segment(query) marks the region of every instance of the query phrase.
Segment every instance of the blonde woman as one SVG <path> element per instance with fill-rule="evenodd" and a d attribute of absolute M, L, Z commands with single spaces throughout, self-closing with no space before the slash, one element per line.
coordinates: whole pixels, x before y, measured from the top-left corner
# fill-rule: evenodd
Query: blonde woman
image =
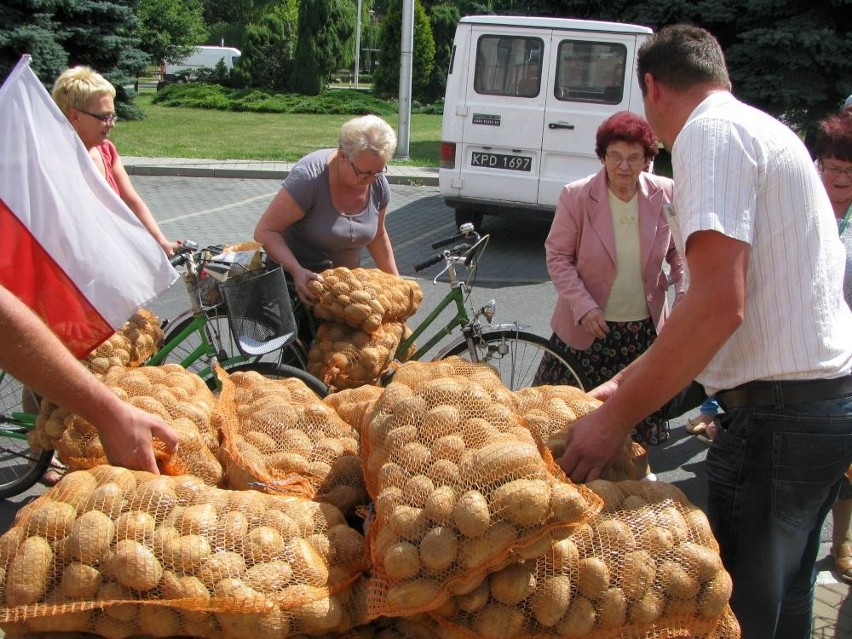
<path fill-rule="evenodd" d="M 77 66 L 66 70 L 57 78 L 52 91 L 53 99 L 67 118 L 87 149 L 96 167 L 109 184 L 133 212 L 166 253 L 171 257 L 178 244 L 167 239 L 147 206 L 132 184 L 115 146 L 108 138 L 117 121 L 114 105 L 115 89 L 111 83 L 87 66 Z"/>
<path fill-rule="evenodd" d="M 399 275 L 394 254 L 385 226 L 386 211 L 390 200 L 390 187 L 385 175 L 388 162 L 396 149 L 397 137 L 389 124 L 377 116 L 367 115 L 348 120 L 340 130 L 338 147 L 319 150 L 304 157 L 293 167 L 279 191 L 257 223 L 254 238 L 262 244 L 269 255 L 287 271 L 293 280 L 300 299 L 307 304 L 314 304 L 316 296 L 307 289 L 307 282 L 321 278 L 314 270 L 321 262 L 330 261 L 335 266 L 355 268 L 360 265 L 362 248 L 366 247 L 378 268 L 390 274 Z"/>

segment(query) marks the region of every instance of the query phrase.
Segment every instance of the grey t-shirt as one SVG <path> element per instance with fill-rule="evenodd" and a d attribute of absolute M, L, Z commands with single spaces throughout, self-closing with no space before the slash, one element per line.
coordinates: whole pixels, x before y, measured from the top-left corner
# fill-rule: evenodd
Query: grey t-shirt
<path fill-rule="evenodd" d="M 846 302 L 852 309 L 852 220 L 846 226 L 841 237 L 843 243 L 846 251 L 846 263 L 844 285 L 843 289 Z"/>
<path fill-rule="evenodd" d="M 360 265 L 361 249 L 374 239 L 378 230 L 379 211 L 387 207 L 390 199 L 389 183 L 384 175 L 380 175 L 370 187 L 367 204 L 363 211 L 352 214 L 338 212 L 332 201 L 330 187 L 328 157 L 334 149 L 325 149 L 306 155 L 296 164 L 283 182 L 283 186 L 305 214 L 303 218 L 284 230 L 283 236 L 288 246 L 301 265 L 307 268 L 316 268 L 317 263 L 330 259 L 335 267 L 340 266 L 355 268 Z"/>

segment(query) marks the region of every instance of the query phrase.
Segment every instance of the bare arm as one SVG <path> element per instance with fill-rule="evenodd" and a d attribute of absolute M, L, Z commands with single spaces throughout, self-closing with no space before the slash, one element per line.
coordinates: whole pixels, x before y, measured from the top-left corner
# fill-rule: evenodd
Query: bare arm
<path fill-rule="evenodd" d="M 379 211 L 378 230 L 376 235 L 372 241 L 366 246 L 378 268 L 387 273 L 395 275 L 399 275 L 392 246 L 386 228 L 385 222 L 386 212 L 386 208 Z"/>
<path fill-rule="evenodd" d="M 135 189 L 119 156 L 117 154 L 112 167 L 114 177 L 119 188 L 120 197 L 134 213 L 143 225 L 158 243 L 168 256 L 173 256 L 178 243 L 169 241 L 160 228 L 156 220 L 144 201 Z"/>
<path fill-rule="evenodd" d="M 303 218 L 305 214 L 285 188 L 281 188 L 263 213 L 255 228 L 254 239 L 262 244 L 264 249 L 272 259 L 288 272 L 293 279 L 299 298 L 305 303 L 310 305 L 316 303 L 316 297 L 307 287 L 308 282 L 312 280 L 322 280 L 319 275 L 301 266 L 291 250 L 287 245 L 283 237 L 284 230 L 299 220 Z"/>
<path fill-rule="evenodd" d="M 0 334 L 4 335 L 0 343 L 0 366 L 25 385 L 51 401 L 72 411 L 96 427 L 110 463 L 124 467 L 158 473 L 151 438 L 156 437 L 164 443 L 168 451 L 176 451 L 178 440 L 177 434 L 159 418 L 122 401 L 78 362 L 43 322 L 15 296 L 0 286 Z"/>
<path fill-rule="evenodd" d="M 688 289 L 650 349 L 610 381 L 594 390 L 592 394 L 606 402 L 596 411 L 575 423 L 573 436 L 559 464 L 574 481 L 586 481 L 598 478 L 623 445 L 624 439 L 636 424 L 688 385 L 706 366 L 744 319 L 745 288 L 750 246 L 714 231 L 701 231 L 691 235 L 688 242 L 688 261 L 692 280 Z"/>

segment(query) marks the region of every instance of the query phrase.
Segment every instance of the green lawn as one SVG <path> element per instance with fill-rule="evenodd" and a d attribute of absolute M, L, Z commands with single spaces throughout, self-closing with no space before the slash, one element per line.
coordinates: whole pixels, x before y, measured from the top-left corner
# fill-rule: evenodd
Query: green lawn
<path fill-rule="evenodd" d="M 142 91 L 135 100 L 147 116 L 141 121 L 120 121 L 110 136 L 122 154 L 126 156 L 273 160 L 294 161 L 315 149 L 337 146 L 337 136 L 340 125 L 352 115 L 274 114 L 166 107 L 152 104 L 153 92 Z M 393 164 L 409 164 L 417 166 L 438 166 L 441 120 L 441 115 L 412 114 L 410 123 L 409 160 Z M 398 131 L 397 117 L 387 117 L 388 122 Z"/>

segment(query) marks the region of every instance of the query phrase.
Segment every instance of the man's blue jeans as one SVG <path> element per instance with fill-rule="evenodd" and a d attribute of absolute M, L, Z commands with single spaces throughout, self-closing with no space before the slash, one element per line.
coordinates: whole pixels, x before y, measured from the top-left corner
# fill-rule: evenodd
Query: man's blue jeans
<path fill-rule="evenodd" d="M 722 558 L 734 584 L 731 606 L 741 625 L 743 639 L 810 639 L 815 578 L 814 567 L 819 548 L 822 524 L 836 497 L 844 474 L 852 461 L 852 397 L 784 406 L 739 408 L 718 416 L 721 428 L 707 455 L 708 497 L 708 517 L 719 544 Z"/>

